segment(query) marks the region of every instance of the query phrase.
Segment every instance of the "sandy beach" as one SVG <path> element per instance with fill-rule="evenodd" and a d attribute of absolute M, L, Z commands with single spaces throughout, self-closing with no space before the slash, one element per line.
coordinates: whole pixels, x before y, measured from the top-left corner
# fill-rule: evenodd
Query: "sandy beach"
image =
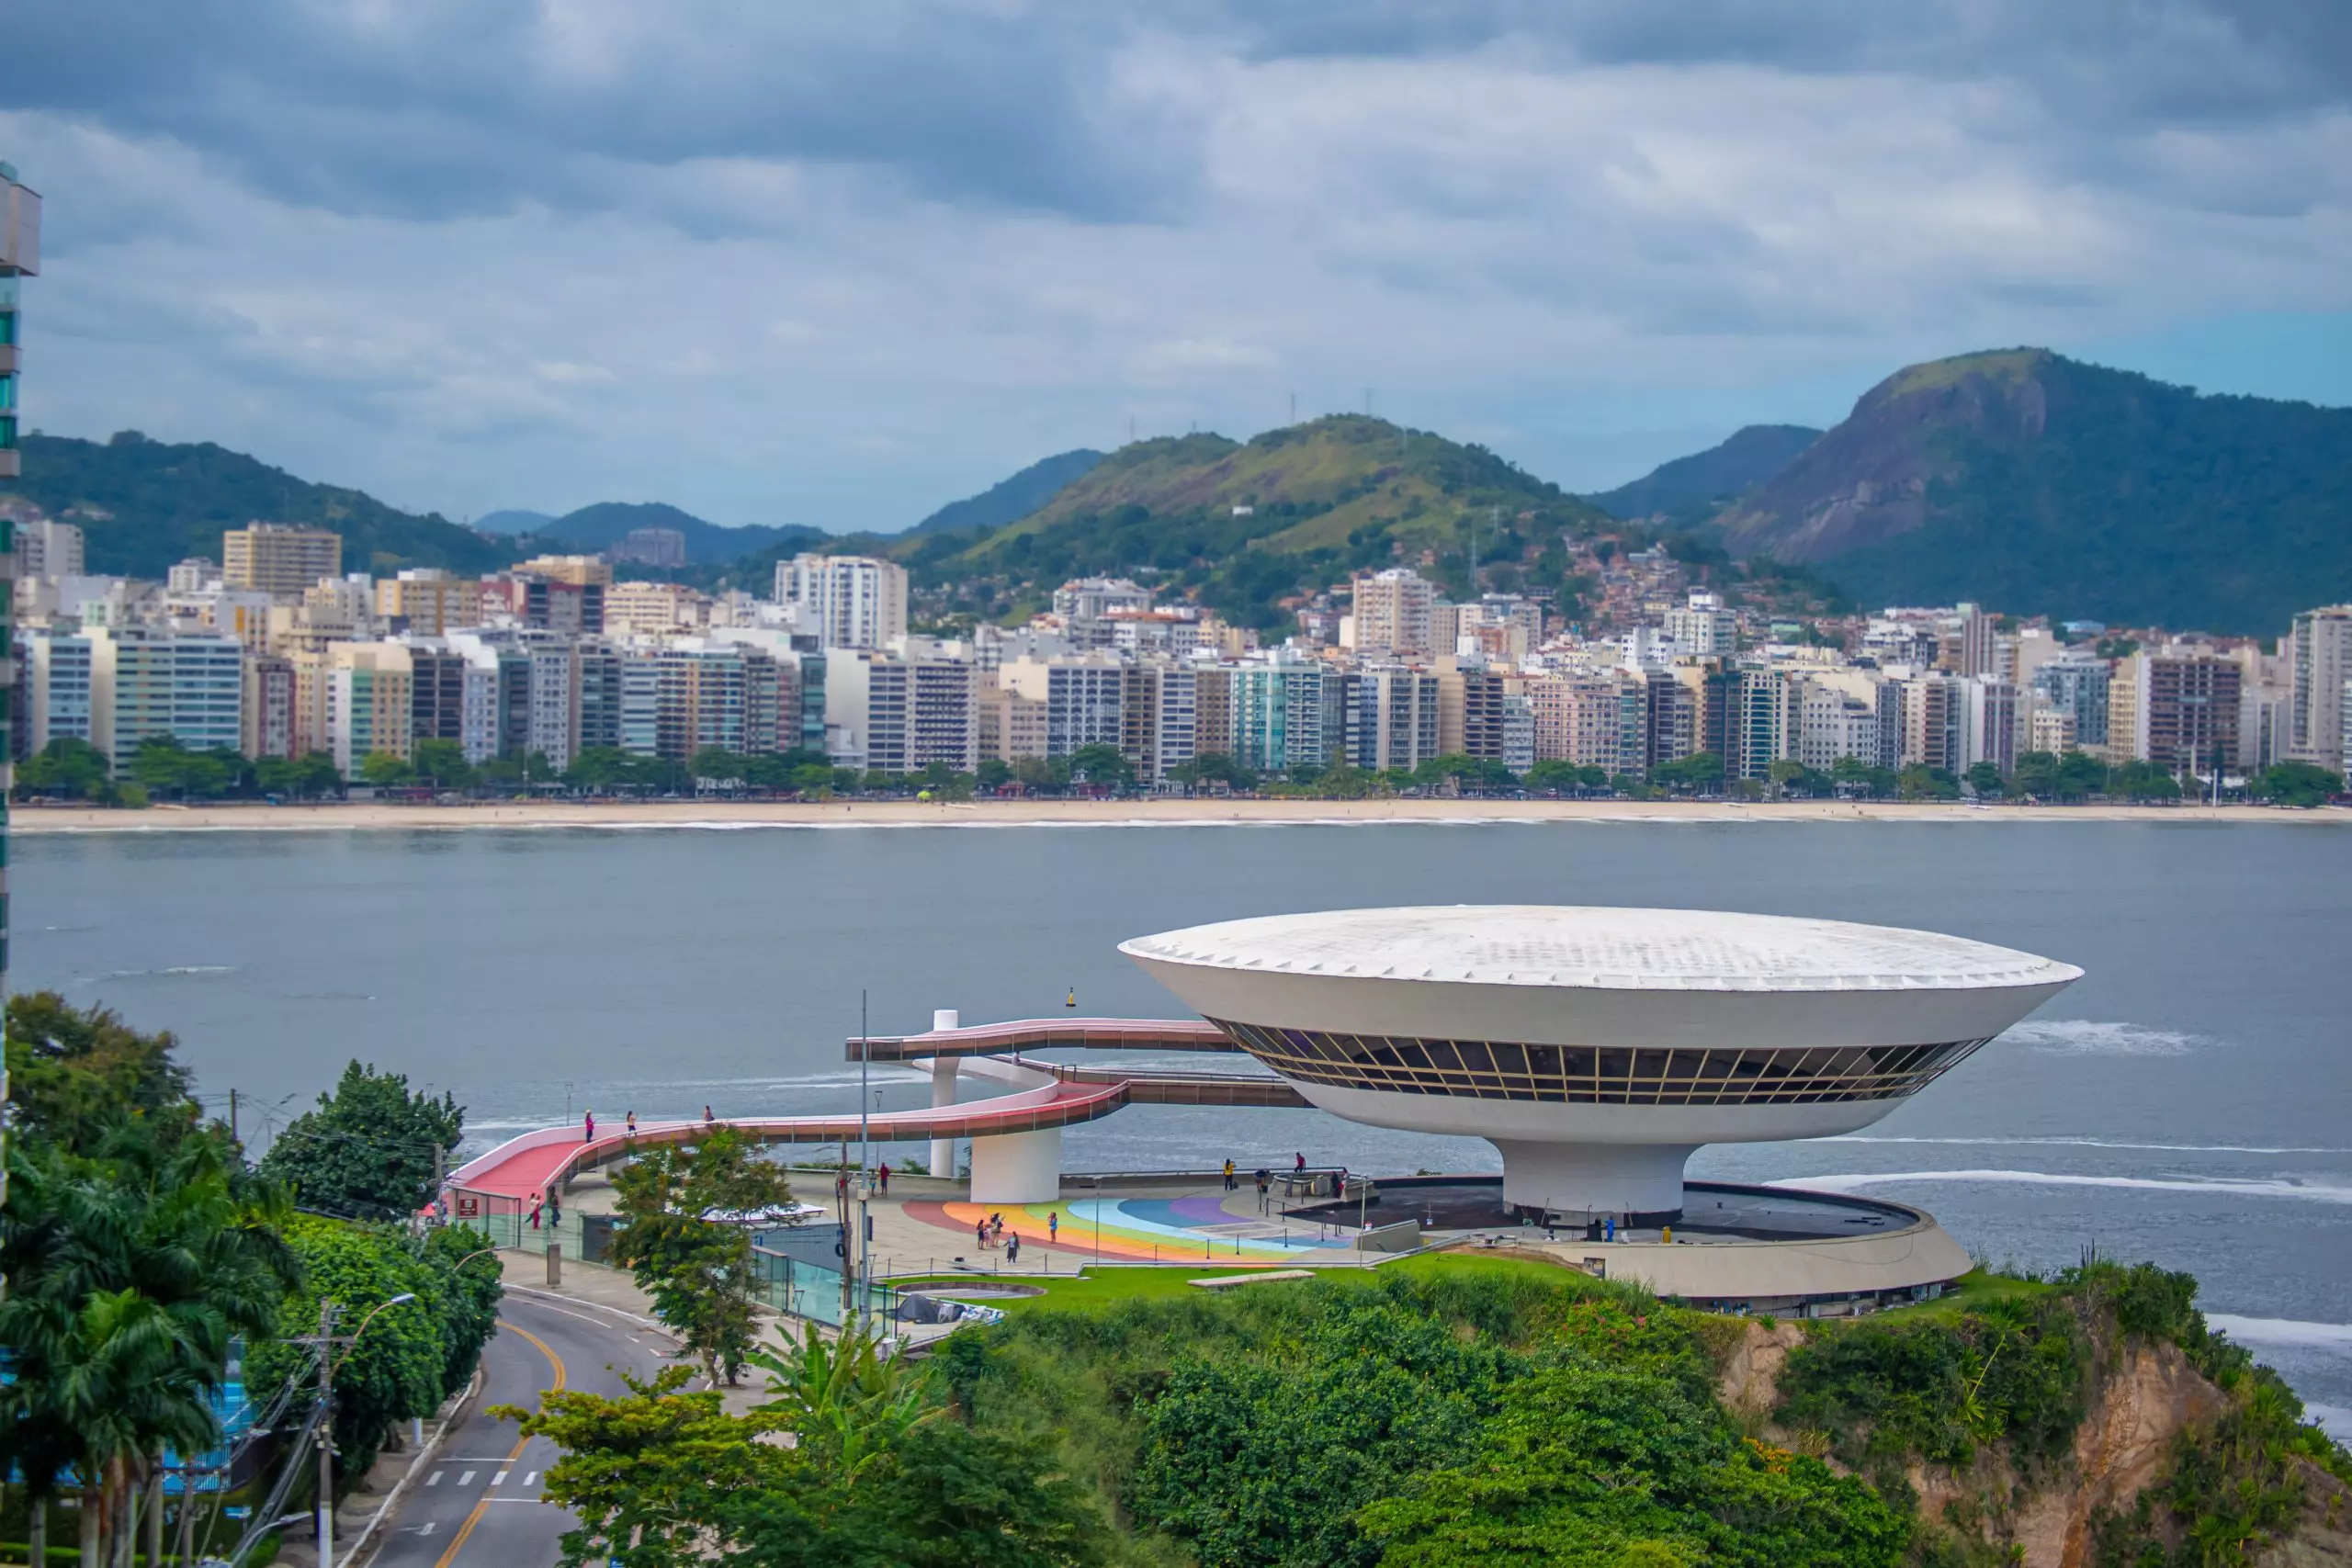
<path fill-rule="evenodd" d="M 1446 799 L 1313 800 L 1161 798 L 1124 800 L 1045 799 L 930 804 L 909 800 L 820 803 L 700 801 L 619 802 L 501 801 L 462 805 L 349 803 L 310 805 L 219 804 L 126 809 L 19 805 L 10 810 L 9 828 L 17 834 L 129 832 L 358 830 L 938 828 L 1224 826 L 1291 824 L 1850 821 L 1871 822 L 2234 821 L 2310 826 L 2352 823 L 2352 808 L 2284 809 L 2249 806 L 1970 806 L 1949 803 L 1800 802 L 1761 803 Z"/>

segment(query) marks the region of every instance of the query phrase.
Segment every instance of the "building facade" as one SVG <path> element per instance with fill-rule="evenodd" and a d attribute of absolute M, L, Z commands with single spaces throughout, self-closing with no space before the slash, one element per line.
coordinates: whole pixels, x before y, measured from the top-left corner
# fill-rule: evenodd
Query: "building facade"
<path fill-rule="evenodd" d="M 343 538 L 332 531 L 301 525 L 254 521 L 241 529 L 223 532 L 222 581 L 229 588 L 249 590 L 288 599 L 299 598 L 319 580 L 341 578 Z"/>

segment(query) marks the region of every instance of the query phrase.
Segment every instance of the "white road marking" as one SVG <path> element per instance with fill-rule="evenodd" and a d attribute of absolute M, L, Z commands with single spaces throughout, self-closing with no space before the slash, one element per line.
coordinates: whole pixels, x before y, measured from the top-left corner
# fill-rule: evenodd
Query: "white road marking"
<path fill-rule="evenodd" d="M 537 1484 L 539 1472 L 535 1470 L 527 1472 L 523 1483 L 526 1487 Z"/>
<path fill-rule="evenodd" d="M 495 1486 L 502 1484 L 506 1479 L 509 1472 L 502 1468 L 495 1473 L 490 1484 Z"/>
<path fill-rule="evenodd" d="M 457 1483 L 461 1486 L 472 1483 L 476 1472 L 470 1470 L 466 1470 L 460 1475 Z"/>
<path fill-rule="evenodd" d="M 433 1534 L 436 1527 L 435 1521 L 428 1521 L 417 1529 L 416 1532 L 422 1537 Z"/>
<path fill-rule="evenodd" d="M 429 1477 L 425 1483 L 428 1487 L 439 1483 L 443 1478 L 445 1472 L 437 1468 Z"/>

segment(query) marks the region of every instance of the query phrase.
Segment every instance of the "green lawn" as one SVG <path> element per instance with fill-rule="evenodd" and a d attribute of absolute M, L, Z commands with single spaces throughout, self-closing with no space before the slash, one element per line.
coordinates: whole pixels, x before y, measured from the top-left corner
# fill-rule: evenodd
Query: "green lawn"
<path fill-rule="evenodd" d="M 1956 1319 L 1962 1314 L 2004 1300 L 2028 1301 L 2056 1289 L 2052 1285 L 1995 1274 L 1979 1268 L 1963 1276 L 1937 1301 L 1889 1309 L 1876 1315 L 1908 1321 Z"/>
<path fill-rule="evenodd" d="M 1003 1298 L 975 1298 L 1012 1314 L 1047 1306 L 1090 1308 L 1129 1300 L 1209 1294 L 1189 1285 L 1191 1280 L 1263 1271 L 1224 1268 L 1213 1264 L 1198 1268 L 1125 1266 L 1088 1268 L 1081 1276 L 1001 1276 L 1003 1282 L 1036 1286 L 1041 1295 Z M 1385 1265 L 1381 1272 L 1402 1271 L 1412 1274 L 1527 1274 L 1563 1283 L 1580 1278 L 1574 1271 L 1530 1259 L 1449 1252 L 1426 1254 Z M 888 1282 L 895 1287 L 942 1287 L 942 1293 L 954 1294 L 954 1287 L 989 1284 L 1000 1277 L 957 1274 L 895 1277 Z M 1294 1280 L 1231 1287 L 1241 1291 L 1279 1291 L 1308 1282 Z M 1320 1271 L 1349 1280 L 1363 1278 L 1364 1270 L 1346 1268 Z"/>

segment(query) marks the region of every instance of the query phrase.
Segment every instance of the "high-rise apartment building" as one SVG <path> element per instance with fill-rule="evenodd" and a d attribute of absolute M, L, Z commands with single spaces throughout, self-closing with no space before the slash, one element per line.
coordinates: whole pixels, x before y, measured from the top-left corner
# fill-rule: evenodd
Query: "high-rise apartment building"
<path fill-rule="evenodd" d="M 1364 659 L 1423 659 L 1454 651 L 1450 640 L 1442 649 L 1435 645 L 1431 614 L 1437 599 L 1437 587 L 1408 568 L 1396 568 L 1357 576 L 1353 581 L 1352 636 L 1354 650 Z"/>
<path fill-rule="evenodd" d="M 2203 772 L 2235 760 L 2238 749 L 2243 670 L 2237 661 L 2201 650 L 2167 649 L 2136 653 L 2118 663 L 2110 687 L 2107 756 L 2112 761 L 2144 760 L 2167 772 Z"/>
<path fill-rule="evenodd" d="M 2030 677 L 2038 706 L 2065 715 L 2071 724 L 2074 746 L 2086 750 L 2102 750 L 2109 740 L 2109 695 L 2112 671 L 2109 661 L 2085 650 L 2066 650 L 2041 660 Z"/>
<path fill-rule="evenodd" d="M 775 571 L 775 597 L 778 604 L 797 607 L 799 629 L 818 636 L 823 648 L 881 649 L 907 632 L 908 578 L 904 568 L 894 562 L 869 557 L 804 554 L 778 563 Z"/>
<path fill-rule="evenodd" d="M 1398 666 L 1381 666 L 1354 672 L 1348 678 L 1347 759 L 1355 766 L 1372 771 L 1411 770 L 1440 754 L 1438 748 L 1440 696 L 1438 677 L 1434 672 Z"/>
<path fill-rule="evenodd" d="M 1949 674 L 1938 672 L 1912 677 L 1901 682 L 1902 737 L 1899 761 L 1902 766 L 1919 765 L 1955 773 L 1964 769 L 1962 702 L 1961 683 Z"/>
<path fill-rule="evenodd" d="M 286 658 L 248 649 L 246 653 L 241 714 L 239 750 L 248 758 L 295 758 L 297 683 L 292 661 Z"/>
<path fill-rule="evenodd" d="M 1197 728 L 1197 676 L 1193 666 L 1166 659 L 1129 663 L 1126 667 L 1123 705 L 1121 750 L 1140 781 L 1153 786 L 1165 782 L 1170 770 L 1193 761 Z"/>
<path fill-rule="evenodd" d="M 14 533 L 17 576 L 24 580 L 51 580 L 85 575 L 85 543 L 84 532 L 78 525 L 44 517 L 17 521 Z M 6 400 L 10 394 L 0 393 L 0 409 L 11 406 Z"/>
<path fill-rule="evenodd" d="M 403 622 L 406 632 L 424 637 L 440 637 L 449 632 L 477 626 L 481 622 L 481 581 L 440 569 L 403 569 L 396 577 L 375 582 L 376 615 L 384 620 Z"/>
<path fill-rule="evenodd" d="M 1736 651 L 1737 641 L 1737 616 L 1725 606 L 1720 594 L 1694 591 L 1685 605 L 1668 610 L 1664 619 L 1664 629 L 1682 655 L 1694 658 L 1728 657 Z"/>
<path fill-rule="evenodd" d="M 1962 745 L 1958 767 L 1962 770 L 1982 761 L 1994 763 L 2005 776 L 2015 768 L 2018 727 L 2017 689 L 2007 682 L 1989 675 L 1966 678 L 1960 682 Z"/>
<path fill-rule="evenodd" d="M 368 756 L 381 754 L 407 761 L 413 753 L 414 672 L 409 647 L 399 642 L 339 642 L 325 651 L 322 686 L 326 746 L 341 773 L 355 781 Z"/>
<path fill-rule="evenodd" d="M 223 534 L 222 580 L 226 587 L 264 592 L 289 599 L 298 598 L 320 580 L 341 578 L 343 538 L 332 531 L 309 526 L 256 521 Z"/>
<path fill-rule="evenodd" d="M 1437 673 L 1439 700 L 1438 739 L 1440 755 L 1464 755 L 1485 761 L 1502 761 L 1505 750 L 1505 713 L 1506 678 L 1498 671 L 1441 658 Z"/>
<path fill-rule="evenodd" d="M 1111 655 L 1098 653 L 1039 660 L 1023 658 L 1003 665 L 997 673 L 1001 688 L 1045 705 L 1046 733 L 1046 756 L 1067 757 L 1084 747 L 1100 744 L 1120 749 L 1125 739 L 1125 665 Z"/>
<path fill-rule="evenodd" d="M 14 165 L 0 162 L 0 480 L 20 474 L 17 392 L 22 338 L 19 329 L 20 278 L 39 273 L 41 198 L 19 182 Z M 14 635 L 14 564 L 10 520 L 0 515 L 0 736 L 14 736 L 17 666 Z M 0 750 L 0 1003 L 6 1003 L 8 933 L 5 874 L 10 768 L 6 750 Z M 6 1103 L 8 1086 L 5 1062 L 0 1062 L 0 1103 Z M 0 1198 L 6 1194 L 6 1157 L 0 1157 Z M 5 1122 L 0 1121 L 0 1156 L 5 1156 Z"/>
<path fill-rule="evenodd" d="M 2352 604 L 2337 604 L 2306 611 L 2294 616 L 2280 650 L 2290 661 L 2290 756 L 2333 770 L 2341 770 L 2352 731 L 2342 719 L 2344 682 L 2352 679 Z"/>
<path fill-rule="evenodd" d="M 1321 665 L 1272 662 L 1235 666 L 1231 671 L 1237 761 L 1253 772 L 1274 774 L 1297 766 L 1327 767 L 1331 756 L 1330 720 L 1342 716 L 1329 711 L 1325 671 Z"/>

